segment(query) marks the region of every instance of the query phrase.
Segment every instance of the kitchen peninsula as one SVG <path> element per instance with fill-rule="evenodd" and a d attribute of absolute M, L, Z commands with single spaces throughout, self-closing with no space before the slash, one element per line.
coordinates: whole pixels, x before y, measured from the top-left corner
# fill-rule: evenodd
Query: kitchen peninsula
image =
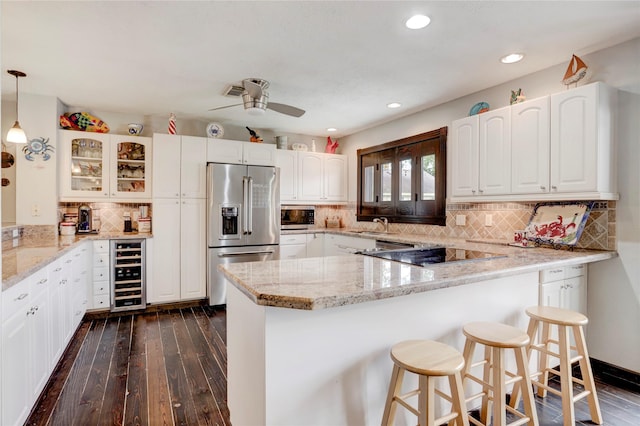
<path fill-rule="evenodd" d="M 526 329 L 525 308 L 539 302 L 539 271 L 550 268 L 561 268 L 609 259 L 616 256 L 616 252 L 554 250 L 543 248 L 520 248 L 449 240 L 435 241 L 447 246 L 496 253 L 506 257 L 446 263 L 421 267 L 361 255 L 295 259 L 257 263 L 231 264 L 221 268 L 230 282 L 227 303 L 228 351 L 228 403 L 233 424 L 305 425 L 380 424 L 391 368 L 388 350 L 397 341 L 419 338 L 434 339 L 461 349 L 464 342 L 460 326 L 469 321 L 498 321 Z M 410 235 L 414 243 L 434 243 L 433 239 L 422 241 Z"/>

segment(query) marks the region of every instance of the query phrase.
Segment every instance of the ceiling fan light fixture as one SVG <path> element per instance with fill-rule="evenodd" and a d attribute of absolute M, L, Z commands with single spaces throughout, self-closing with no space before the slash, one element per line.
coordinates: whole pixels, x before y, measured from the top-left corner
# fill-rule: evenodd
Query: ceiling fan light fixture
<path fill-rule="evenodd" d="M 18 110 L 19 112 L 19 98 L 18 81 L 19 77 L 26 77 L 26 73 L 16 70 L 8 70 L 7 72 L 11 75 L 16 76 L 16 120 L 14 124 L 7 134 L 7 141 L 9 142 L 23 144 L 27 142 L 27 138 L 25 132 L 21 127 L 19 123 Z"/>
<path fill-rule="evenodd" d="M 520 61 L 524 58 L 524 54 L 518 53 L 512 53 L 507 55 L 506 55 L 501 58 L 500 61 L 505 64 L 509 64 L 516 63 Z"/>
<path fill-rule="evenodd" d="M 430 19 L 429 17 L 425 15 L 418 14 L 409 18 L 405 23 L 406 27 L 410 29 L 421 29 L 429 25 L 430 23 Z"/>
<path fill-rule="evenodd" d="M 260 116 L 264 115 L 265 111 L 266 110 L 261 108 L 255 107 L 246 107 L 245 105 L 245 109 L 249 115 L 256 116 Z"/>

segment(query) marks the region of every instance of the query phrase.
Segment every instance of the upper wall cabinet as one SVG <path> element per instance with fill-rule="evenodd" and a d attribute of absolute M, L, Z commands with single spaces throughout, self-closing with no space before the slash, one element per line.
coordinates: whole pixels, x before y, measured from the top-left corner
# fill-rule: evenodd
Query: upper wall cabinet
<path fill-rule="evenodd" d="M 450 200 L 454 202 L 481 201 L 578 200 L 618 200 L 614 141 L 612 120 L 615 108 L 616 90 L 598 82 L 559 93 L 453 122 L 450 149 Z"/>
<path fill-rule="evenodd" d="M 96 133 L 60 130 L 59 185 L 61 201 L 102 201 L 106 199 L 113 201 L 128 201 L 149 202 L 151 197 L 151 163 L 152 153 L 151 138 L 134 136 L 101 134 Z"/>
<path fill-rule="evenodd" d="M 206 198 L 206 172 L 207 138 L 199 137 L 164 134 L 154 134 L 153 139 L 154 148 L 153 155 L 153 161 L 155 165 L 153 176 L 153 198 Z"/>
<path fill-rule="evenodd" d="M 276 151 L 276 164 L 280 169 L 280 184 L 281 188 L 280 197 L 282 203 L 296 204 L 303 203 L 321 204 L 342 203 L 347 202 L 347 159 L 345 155 L 280 150 Z"/>
<path fill-rule="evenodd" d="M 275 166 L 276 145 L 272 144 L 244 142 L 233 140 L 208 138 L 208 148 L 207 161 L 210 162 L 251 165 L 266 166 Z"/>

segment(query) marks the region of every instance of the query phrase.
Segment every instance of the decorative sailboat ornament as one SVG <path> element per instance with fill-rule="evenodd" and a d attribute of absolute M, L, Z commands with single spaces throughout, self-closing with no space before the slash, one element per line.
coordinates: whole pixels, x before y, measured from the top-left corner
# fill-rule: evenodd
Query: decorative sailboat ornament
<path fill-rule="evenodd" d="M 588 66 L 578 57 L 574 54 L 572 57 L 566 72 L 562 81 L 567 86 L 573 83 L 576 83 L 576 87 L 578 81 L 585 77 Z"/>

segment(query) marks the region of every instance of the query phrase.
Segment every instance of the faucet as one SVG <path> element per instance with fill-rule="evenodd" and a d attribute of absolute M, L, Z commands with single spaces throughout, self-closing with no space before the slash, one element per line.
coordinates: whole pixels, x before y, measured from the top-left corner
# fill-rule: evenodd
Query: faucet
<path fill-rule="evenodd" d="M 387 218 L 386 217 L 382 217 L 380 218 L 374 218 L 373 221 L 375 223 L 379 223 L 383 224 L 385 234 L 389 232 L 388 228 L 389 226 L 389 222 Z"/>

